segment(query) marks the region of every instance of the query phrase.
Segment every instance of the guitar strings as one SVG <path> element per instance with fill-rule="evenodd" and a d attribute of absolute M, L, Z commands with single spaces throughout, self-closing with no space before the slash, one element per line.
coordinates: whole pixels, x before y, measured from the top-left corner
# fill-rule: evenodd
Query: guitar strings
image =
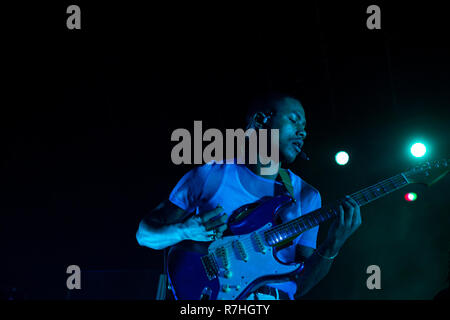
<path fill-rule="evenodd" d="M 302 223 L 301 227 L 305 229 L 299 232 L 298 236 L 302 233 L 314 227 L 318 224 L 316 220 L 312 225 L 307 225 L 306 222 L 301 222 L 297 220 L 303 216 L 301 216 L 294 220 L 282 225 L 273 227 L 273 228 L 263 232 L 263 238 L 267 241 L 264 236 L 268 233 L 277 233 L 288 232 L 292 231 L 287 229 L 292 226 L 293 223 Z M 400 175 L 384 180 L 377 184 L 381 187 L 390 184 L 394 185 L 395 189 L 391 190 L 394 191 L 404 186 L 405 185 L 396 186 L 395 182 L 400 183 L 404 181 L 404 178 Z M 247 235 L 242 235 L 245 239 L 239 239 L 244 249 L 244 250 L 249 248 L 249 245 L 252 245 L 251 233 Z M 356 197 L 365 190 L 375 189 L 379 189 L 379 187 L 372 186 L 364 189 L 349 196 L 356 199 L 363 200 L 369 202 L 362 196 Z M 232 242 L 223 245 L 222 247 L 225 249 L 229 249 L 234 250 L 233 244 Z M 375 200 L 381 196 L 381 195 L 369 200 L 371 201 Z M 329 218 L 328 216 L 325 220 Z"/>
<path fill-rule="evenodd" d="M 405 185 L 398 186 L 392 181 L 396 180 L 397 183 L 402 183 L 405 179 L 400 175 L 384 180 L 377 184 L 379 187 L 374 187 L 374 186 L 366 188 L 360 191 L 350 195 L 350 197 L 359 202 L 363 204 L 364 202 L 369 203 L 369 202 L 377 199 L 385 194 L 390 191 L 385 191 L 385 193 L 369 200 L 361 194 L 364 190 L 377 189 L 377 190 L 381 187 L 384 191 L 386 189 L 385 187 L 390 184 L 394 185 L 395 189 L 391 190 L 392 192 L 398 190 Z M 292 227 L 291 225 L 298 222 L 299 217 L 280 226 L 277 226 L 267 231 L 272 232 L 284 232 L 291 230 L 287 230 Z M 317 223 L 314 218 L 314 223 L 310 228 L 314 227 Z M 322 222 L 320 217 L 319 219 L 318 217 L 319 223 Z M 324 221 L 328 219 L 328 214 Z M 305 217 L 307 216 L 300 216 Z"/>
<path fill-rule="evenodd" d="M 408 184 L 401 184 L 405 182 L 404 177 L 399 174 L 393 177 L 384 180 L 374 185 L 361 190 L 350 195 L 351 198 L 358 202 L 364 204 L 364 202 L 368 203 L 386 194 L 389 190 L 385 192 L 387 185 L 393 185 L 395 188 L 389 191 L 393 192 Z M 312 218 L 313 216 L 305 218 L 306 214 L 286 223 L 278 226 L 275 226 L 259 234 L 263 239 L 263 241 L 267 242 L 266 235 L 278 233 L 280 234 L 293 231 L 288 229 L 293 227 L 292 225 L 296 224 L 300 226 L 303 231 L 300 231 L 296 238 L 302 233 L 316 226 L 322 222 L 330 218 L 327 215 L 326 219 L 322 221 L 318 218 L 319 223 L 318 224 L 315 218 L 311 226 L 307 220 Z M 254 245 L 251 236 L 254 232 L 240 236 L 242 238 L 238 240 L 242 245 L 244 250 Z M 217 247 L 231 250 L 235 249 L 233 242 L 229 242 Z M 369 191 L 376 195 L 376 197 L 368 200 L 363 194 L 369 192 Z M 383 194 L 377 196 L 374 190 L 378 190 L 382 188 L 384 192 Z M 299 221 L 302 217 L 305 221 L 303 222 Z M 400 184 L 398 187 L 395 183 Z M 268 245 L 272 248 L 274 246 Z M 286 236 L 282 236 L 283 239 Z"/>
<path fill-rule="evenodd" d="M 397 190 L 404 186 L 403 182 L 408 182 L 400 175 L 398 175 L 384 180 L 372 186 L 365 188 L 360 191 L 354 193 L 350 196 L 357 198 L 358 200 L 362 200 L 368 203 L 369 202 L 375 200 L 380 197 L 391 191 L 392 192 Z M 371 192 L 376 195 L 376 197 L 369 200 L 368 201 L 366 196 L 364 195 L 369 193 L 367 192 Z M 380 191 L 379 190 L 380 188 L 383 189 L 383 194 L 379 195 L 378 196 L 374 190 Z M 394 189 L 386 191 L 386 187 L 391 184 L 394 186 Z M 399 183 L 400 185 L 401 186 L 396 186 L 395 182 Z"/>

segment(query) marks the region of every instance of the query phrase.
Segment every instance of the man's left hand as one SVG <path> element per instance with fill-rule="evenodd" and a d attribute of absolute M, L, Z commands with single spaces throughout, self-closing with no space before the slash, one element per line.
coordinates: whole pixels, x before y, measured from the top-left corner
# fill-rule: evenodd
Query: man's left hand
<path fill-rule="evenodd" d="M 336 220 L 332 224 L 329 230 L 327 240 L 330 245 L 337 250 L 339 250 L 348 238 L 360 227 L 361 223 L 361 217 L 360 208 L 356 201 L 348 196 L 341 202 L 343 203 L 339 207 L 339 213 Z"/>

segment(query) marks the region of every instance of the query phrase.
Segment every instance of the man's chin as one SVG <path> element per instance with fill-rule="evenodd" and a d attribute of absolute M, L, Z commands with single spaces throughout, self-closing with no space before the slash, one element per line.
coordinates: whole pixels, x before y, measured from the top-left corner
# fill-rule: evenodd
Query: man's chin
<path fill-rule="evenodd" d="M 280 160 L 284 165 L 288 165 L 292 163 L 293 163 L 299 154 L 300 153 L 291 153 L 287 154 L 284 154 L 280 159 Z"/>

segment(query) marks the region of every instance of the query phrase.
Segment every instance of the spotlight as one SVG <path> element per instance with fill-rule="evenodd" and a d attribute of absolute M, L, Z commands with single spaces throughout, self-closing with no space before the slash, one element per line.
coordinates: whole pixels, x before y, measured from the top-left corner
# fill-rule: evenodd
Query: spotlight
<path fill-rule="evenodd" d="M 411 202 L 415 201 L 417 198 L 417 194 L 413 192 L 409 192 L 411 193 L 406 193 L 404 197 L 406 201 Z"/>
<path fill-rule="evenodd" d="M 335 156 L 335 160 L 339 165 L 343 165 L 347 164 L 349 160 L 349 156 L 347 152 L 343 151 L 339 151 Z"/>
<path fill-rule="evenodd" d="M 412 145 L 410 150 L 412 155 L 415 157 L 422 157 L 424 156 L 426 152 L 426 148 L 424 144 L 423 143 L 417 142 Z"/>

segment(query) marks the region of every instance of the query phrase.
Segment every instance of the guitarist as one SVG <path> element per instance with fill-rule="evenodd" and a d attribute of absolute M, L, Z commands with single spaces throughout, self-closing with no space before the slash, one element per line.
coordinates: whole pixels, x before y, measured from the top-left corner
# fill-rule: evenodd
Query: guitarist
<path fill-rule="evenodd" d="M 227 227 L 226 223 L 229 214 L 243 205 L 257 201 L 264 197 L 277 195 L 286 191 L 286 184 L 280 177 L 280 170 L 271 176 L 261 174 L 262 164 L 230 164 L 210 163 L 195 168 L 182 177 L 167 199 L 160 204 L 140 222 L 136 237 L 139 244 L 159 251 L 184 240 L 211 241 L 222 236 Z M 282 283 L 265 285 L 250 295 L 248 299 L 262 300 L 295 299 L 304 295 L 320 281 L 329 271 L 333 261 L 346 241 L 361 224 L 360 208 L 355 201 L 347 197 L 339 208 L 339 214 L 330 227 L 327 237 L 320 245 L 316 246 L 318 226 L 303 233 L 284 248 L 279 251 L 279 258 L 287 262 L 300 261 L 305 263 L 302 272 Z M 270 94 L 260 98 L 250 107 L 247 117 L 248 128 L 279 129 L 279 157 L 282 167 L 292 163 L 300 153 L 306 136 L 305 128 L 306 124 L 305 112 L 300 102 L 291 96 L 279 94 Z M 291 220 L 321 207 L 321 198 L 318 191 L 287 169 L 293 195 L 297 202 L 288 210 L 283 211 L 281 215 L 282 223 Z"/>

